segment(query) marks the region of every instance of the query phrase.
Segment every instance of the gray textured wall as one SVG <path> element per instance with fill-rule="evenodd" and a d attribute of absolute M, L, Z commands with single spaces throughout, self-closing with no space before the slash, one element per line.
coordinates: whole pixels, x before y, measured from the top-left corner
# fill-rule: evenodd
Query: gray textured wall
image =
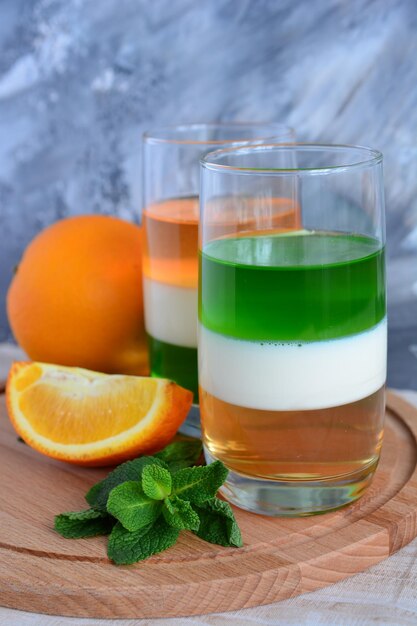
<path fill-rule="evenodd" d="M 390 344 L 390 384 L 417 385 L 417 360 L 411 353 L 417 340 L 417 0 L 0 0 L 0 221 L 2 237 L 0 259 L 0 340 L 8 335 L 4 312 L 4 296 L 12 268 L 25 244 L 45 224 L 69 214 L 88 212 L 116 213 L 124 217 L 138 216 L 140 208 L 140 137 L 142 130 L 154 124 L 212 120 L 283 120 L 297 128 L 299 139 L 366 144 L 384 151 L 387 201 L 391 329 Z"/>

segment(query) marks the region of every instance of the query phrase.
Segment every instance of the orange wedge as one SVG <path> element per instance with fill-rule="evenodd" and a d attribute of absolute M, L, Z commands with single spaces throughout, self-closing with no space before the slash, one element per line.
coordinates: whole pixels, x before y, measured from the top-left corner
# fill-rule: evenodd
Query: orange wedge
<path fill-rule="evenodd" d="M 193 394 L 174 383 L 164 379 L 119 375 L 108 375 L 84 369 L 39 363 L 15 362 L 10 371 L 6 390 L 9 415 L 17 433 L 32 447 L 49 457 L 85 466 L 100 466 L 114 464 L 144 454 L 150 454 L 164 447 L 173 437 L 189 411 L 192 402 Z"/>

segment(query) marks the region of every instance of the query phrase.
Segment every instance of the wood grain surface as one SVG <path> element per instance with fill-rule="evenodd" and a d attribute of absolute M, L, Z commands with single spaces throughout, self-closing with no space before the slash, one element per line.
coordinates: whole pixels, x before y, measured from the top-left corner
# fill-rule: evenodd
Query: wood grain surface
<path fill-rule="evenodd" d="M 362 499 L 348 508 L 323 516 L 295 519 L 262 517 L 235 509 L 245 542 L 243 549 L 224 548 L 205 543 L 190 533 L 184 533 L 175 547 L 140 564 L 117 568 L 106 559 L 106 538 L 82 540 L 64 540 L 53 531 L 53 517 L 58 512 L 85 508 L 83 495 L 89 486 L 106 474 L 104 470 L 84 469 L 49 460 L 18 441 L 8 421 L 2 397 L 0 415 L 0 605 L 41 613 L 109 618 L 181 616 L 230 610 L 270 603 L 331 584 L 379 562 L 409 542 L 417 533 L 417 410 L 390 392 L 382 458 L 371 487 Z"/>

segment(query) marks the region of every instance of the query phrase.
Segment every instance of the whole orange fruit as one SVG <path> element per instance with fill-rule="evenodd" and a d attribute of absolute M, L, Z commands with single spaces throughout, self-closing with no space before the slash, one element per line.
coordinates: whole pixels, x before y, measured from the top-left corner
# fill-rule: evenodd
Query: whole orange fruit
<path fill-rule="evenodd" d="M 32 360 L 82 367 L 108 373 L 133 374 L 146 374 L 148 370 L 146 340 L 144 324 L 142 285 L 141 248 L 142 232 L 139 226 L 109 216 L 85 215 L 61 220 L 48 227 L 36 236 L 28 246 L 13 278 L 7 294 L 7 308 L 10 325 L 17 341 Z"/>

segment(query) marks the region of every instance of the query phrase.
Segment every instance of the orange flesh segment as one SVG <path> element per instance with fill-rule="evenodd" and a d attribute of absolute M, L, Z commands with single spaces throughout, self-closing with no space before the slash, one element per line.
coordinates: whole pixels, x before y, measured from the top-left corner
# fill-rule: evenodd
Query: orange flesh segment
<path fill-rule="evenodd" d="M 62 444 L 75 444 L 99 441 L 114 436 L 131 428 L 146 416 L 155 399 L 157 382 L 153 380 L 146 380 L 146 384 L 138 384 L 134 377 L 115 377 L 108 381 L 98 378 L 92 379 L 82 376 L 72 378 L 65 376 L 54 382 L 54 375 L 46 373 L 42 379 L 22 392 L 19 401 L 19 408 L 35 429 L 38 434 Z"/>
<path fill-rule="evenodd" d="M 30 446 L 51 457 L 82 465 L 102 465 L 113 464 L 143 454 L 151 454 L 169 444 L 191 407 L 193 393 L 168 380 L 120 375 L 108 375 L 83 369 L 38 363 L 15 363 L 11 369 L 6 389 L 7 403 L 10 418 L 17 432 Z"/>

